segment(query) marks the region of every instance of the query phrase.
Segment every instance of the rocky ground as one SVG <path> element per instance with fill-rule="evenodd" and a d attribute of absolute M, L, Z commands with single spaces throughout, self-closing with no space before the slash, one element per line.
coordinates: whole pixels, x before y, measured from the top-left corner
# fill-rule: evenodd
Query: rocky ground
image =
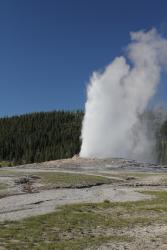
<path fill-rule="evenodd" d="M 14 167 L 5 167 L 0 169 L 0 222 L 3 223 L 6 221 L 16 221 L 33 216 L 43 215 L 59 210 L 62 205 L 81 203 L 83 204 L 90 203 L 98 203 L 105 202 L 110 204 L 118 202 L 117 212 L 121 208 L 121 218 L 130 216 L 131 210 L 122 211 L 122 205 L 119 203 L 127 204 L 127 202 L 138 202 L 140 206 L 139 201 L 145 201 L 150 202 L 154 197 L 151 192 L 167 192 L 167 167 L 153 164 L 141 163 L 134 161 L 122 159 L 84 159 L 75 157 L 70 159 L 31 164 Z M 109 240 L 105 243 L 87 247 L 77 249 L 132 249 L 150 249 L 167 249 L 167 243 L 165 236 L 167 233 L 167 223 L 160 218 L 159 213 L 164 213 L 162 217 L 166 215 L 166 202 L 163 208 L 157 213 L 157 206 L 156 211 L 150 210 L 151 218 L 158 218 L 150 222 L 141 224 L 137 222 L 134 226 L 128 225 L 128 231 L 126 226 L 119 228 L 110 226 L 104 229 L 106 235 L 127 236 L 134 239 L 130 242 Z M 145 219 L 149 216 L 148 207 L 146 203 L 147 209 L 144 208 L 145 217 L 141 214 L 139 209 L 132 212 L 136 215 Z M 2 237 L 3 244 L 0 243 L 0 249 L 16 249 L 8 245 Z M 38 248 L 39 249 L 75 249 L 73 248 L 64 248 L 55 247 L 51 248 Z M 99 229 L 94 231 L 95 236 L 99 234 Z M 152 204 L 150 206 L 155 207 L 156 203 Z M 108 210 L 104 210 L 103 213 L 108 213 Z M 17 249 L 24 249 L 17 246 Z M 85 234 L 88 236 L 89 232 Z"/>

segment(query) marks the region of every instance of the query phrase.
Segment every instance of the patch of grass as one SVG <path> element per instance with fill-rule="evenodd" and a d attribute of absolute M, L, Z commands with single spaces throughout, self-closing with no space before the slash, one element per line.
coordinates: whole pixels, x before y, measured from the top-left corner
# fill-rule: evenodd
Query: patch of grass
<path fill-rule="evenodd" d="M 0 161 L 0 167 L 11 167 L 15 164 L 13 162 L 7 161 Z"/>
<path fill-rule="evenodd" d="M 0 183 L 0 199 L 6 196 L 7 195 L 7 191 L 8 185 L 3 183 Z"/>
<path fill-rule="evenodd" d="M 98 217 L 95 211 L 91 210 L 87 210 L 83 211 L 84 205 L 74 205 L 70 206 L 65 206 L 59 211 L 51 214 L 34 217 L 18 222 L 10 222 L 0 223 L 0 246 L 4 246 L 8 249 L 16 250 L 17 249 L 35 249 L 42 249 L 46 250 L 53 249 L 67 249 L 69 250 L 74 249 L 78 250 L 83 249 L 90 246 L 94 246 L 94 250 L 98 246 L 106 242 L 111 241 L 128 241 L 132 240 L 128 237 L 123 236 L 111 235 L 106 236 L 103 230 L 112 222 L 111 217 L 108 222 L 107 217 L 99 214 Z M 100 226 L 100 230 L 96 230 L 99 228 Z M 114 224 L 116 226 L 115 221 Z"/>
<path fill-rule="evenodd" d="M 8 170 L 2 170 L 4 169 L 0 170 L 0 175 L 12 175 L 20 177 L 25 176 L 31 176 L 33 175 L 38 176 L 42 179 L 40 180 L 46 187 L 57 188 L 79 188 L 105 184 L 111 184 L 117 182 L 117 180 L 105 177 L 97 176 L 93 175 L 79 174 L 68 173 L 60 172 L 35 172 L 31 173 L 22 171 Z"/>
<path fill-rule="evenodd" d="M 8 222 L 0 223 L 0 246 L 5 246 L 6 249 L 19 250 L 30 249 L 35 250 L 39 249 L 46 250 L 52 249 L 81 250 L 91 246 L 93 249 L 97 249 L 102 244 L 108 242 L 120 242 L 118 241 L 128 242 L 133 239 L 124 234 L 120 235 L 120 229 L 128 232 L 128 230 L 137 226 L 137 225 L 142 226 L 157 223 L 167 223 L 167 192 L 163 191 L 151 192 L 143 192 L 154 196 L 154 198 L 150 200 L 131 202 L 113 202 L 105 201 L 101 203 L 95 203 L 67 205 L 62 207 L 57 211 L 53 213 L 34 217 L 17 222 Z"/>
<path fill-rule="evenodd" d="M 5 170 L 7 169 L 3 170 L 5 169 L 0 169 L 0 175 L 3 175 L 1 176 L 6 175 L 21 175 L 19 174 L 23 175 L 24 174 L 13 170 Z"/>
<path fill-rule="evenodd" d="M 78 174 L 67 173 L 59 172 L 41 172 L 39 173 L 33 173 L 36 175 L 40 176 L 42 182 L 49 186 L 57 188 L 65 187 L 69 188 L 78 187 L 78 188 L 83 187 L 99 185 L 104 184 L 110 184 L 114 182 L 114 180 L 104 177 L 96 176 L 92 175 Z"/>
<path fill-rule="evenodd" d="M 7 187 L 7 185 L 3 183 L 0 183 L 0 191 L 2 191 L 6 189 Z"/>
<path fill-rule="evenodd" d="M 127 178 L 128 176 L 132 177 L 132 176 L 137 178 L 141 178 L 154 176 L 158 176 L 167 177 L 167 173 L 163 173 L 161 172 L 157 173 L 145 172 L 120 172 L 122 171 L 118 172 L 114 172 L 114 170 L 112 173 L 100 172 L 101 175 L 106 176 L 111 176 L 121 178 Z"/>

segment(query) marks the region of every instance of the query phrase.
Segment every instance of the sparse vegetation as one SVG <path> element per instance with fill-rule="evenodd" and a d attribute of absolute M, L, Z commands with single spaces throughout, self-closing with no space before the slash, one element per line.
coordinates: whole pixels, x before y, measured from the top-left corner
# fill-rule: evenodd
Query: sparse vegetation
<path fill-rule="evenodd" d="M 11 175 L 18 176 L 19 180 L 15 180 L 20 184 L 21 184 L 21 180 L 31 178 L 31 176 L 39 178 L 38 181 L 39 181 L 44 184 L 45 188 L 78 188 L 87 187 L 105 184 L 110 184 L 118 182 L 117 180 L 110 178 L 93 175 L 80 174 L 59 172 L 39 172 L 27 173 L 23 171 L 5 170 L 0 170 L 0 174 L 1 176 L 6 175 Z"/>
<path fill-rule="evenodd" d="M 92 175 L 78 174 L 67 173 L 59 172 L 41 172 L 39 173 L 35 173 L 35 175 L 37 175 L 41 177 L 41 181 L 42 181 L 47 185 L 49 185 L 53 187 L 66 187 L 70 188 L 75 187 L 83 187 L 99 185 L 104 184 L 110 184 L 117 181 L 104 177 L 96 176 Z"/>
<path fill-rule="evenodd" d="M 154 199 L 134 202 L 112 202 L 104 201 L 103 203 L 91 204 L 80 204 L 63 206 L 56 212 L 50 214 L 34 217 L 17 222 L 8 222 L 0 223 L 0 235 L 1 241 L 0 246 L 13 250 L 24 249 L 41 249 L 45 250 L 54 249 L 75 249 L 77 250 L 92 246 L 96 249 L 102 244 L 106 242 L 117 242 L 121 241 L 126 242 L 133 240 L 128 235 L 128 228 L 134 228 L 138 225 L 140 227 L 157 223 L 167 223 L 167 192 L 163 191 L 145 192 L 154 195 Z"/>
<path fill-rule="evenodd" d="M 1 161 L 0 163 L 0 167 L 10 167 L 14 165 L 14 163 L 9 161 Z"/>
<path fill-rule="evenodd" d="M 2 183 L 0 183 L 0 191 L 2 191 L 6 189 L 7 187 L 7 185 Z"/>

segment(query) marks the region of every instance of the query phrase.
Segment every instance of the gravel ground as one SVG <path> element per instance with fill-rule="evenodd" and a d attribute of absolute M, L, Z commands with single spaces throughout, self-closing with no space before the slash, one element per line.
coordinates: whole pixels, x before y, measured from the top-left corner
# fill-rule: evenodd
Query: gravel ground
<path fill-rule="evenodd" d="M 125 234 L 134 238 L 134 241 L 130 243 L 115 242 L 109 242 L 99 247 L 98 250 L 165 250 L 167 249 L 167 245 L 166 243 L 162 243 L 162 237 L 166 238 L 167 226 L 162 224 L 156 224 L 158 225 L 143 227 L 135 227 L 134 229 L 126 231 Z M 88 249 L 85 250 L 94 250 L 90 248 Z"/>
<path fill-rule="evenodd" d="M 76 203 L 83 202 L 101 202 L 105 200 L 118 201 L 128 201 L 144 199 L 150 197 L 137 192 L 130 188 L 113 188 L 113 186 L 108 185 L 99 186 L 90 188 L 78 189 L 65 189 L 47 190 L 36 193 L 25 194 L 15 195 L 7 197 L 1 199 L 0 206 L 0 221 L 9 220 L 17 220 L 31 216 L 36 215 L 48 213 L 54 211 L 56 207 L 60 206 L 60 205 Z"/>
<path fill-rule="evenodd" d="M 72 159 L 60 160 L 48 162 L 23 165 L 15 167 L 1 168 L 0 173 L 0 183 L 5 183 L 9 185 L 8 192 L 8 196 L 0 199 L 0 221 L 7 220 L 16 220 L 35 215 L 48 213 L 54 211 L 56 207 L 66 204 L 85 202 L 100 202 L 105 200 L 118 201 L 129 201 L 143 199 L 149 197 L 135 191 L 136 179 L 130 178 L 128 182 L 122 179 L 122 184 L 96 186 L 96 187 L 77 189 L 78 188 L 70 189 L 60 189 L 40 190 L 39 192 L 27 193 L 22 192 L 19 185 L 18 187 L 14 182 L 17 177 L 16 175 L 12 175 L 11 171 L 28 173 L 26 174 L 37 172 L 54 172 L 59 171 L 59 172 L 92 174 L 101 176 L 105 174 L 109 178 L 117 178 L 121 180 L 117 175 L 122 172 L 127 173 L 131 172 L 138 173 L 142 172 L 147 173 L 166 173 L 167 169 L 164 165 L 164 168 L 154 164 L 143 163 L 122 159 L 106 159 L 102 160 L 94 159 L 84 159 L 76 157 Z M 151 177 L 144 177 L 140 183 L 137 179 L 137 184 L 147 185 L 157 184 L 160 178 L 159 176 L 153 178 Z M 1 170 L 6 172 L 6 174 L 1 175 Z M 150 182 L 154 179 L 154 183 Z"/>
<path fill-rule="evenodd" d="M 7 184 L 6 195 L 7 196 L 0 199 L 0 221 L 11 220 L 18 220 L 32 216 L 49 213 L 54 211 L 61 205 L 85 202 L 101 202 L 105 200 L 116 201 L 135 201 L 143 199 L 148 199 L 152 198 L 137 191 L 146 190 L 167 190 L 167 167 L 153 164 L 141 163 L 134 161 L 122 159 L 107 159 L 103 160 L 91 159 L 82 159 L 77 157 L 73 159 L 60 160 L 42 163 L 29 164 L 15 167 L 1 168 L 0 171 L 0 184 Z M 23 172 L 26 175 L 33 174 L 39 172 L 54 172 L 76 173 L 103 176 L 114 179 L 119 181 L 112 184 L 97 186 L 86 188 L 70 188 L 48 189 L 42 190 L 40 188 L 31 192 L 25 192 L 22 190 L 20 185 L 16 184 L 16 181 Z M 133 243 L 128 243 L 110 242 L 101 246 L 98 250 L 126 250 L 139 250 L 143 249 L 154 250 L 156 249 L 163 250 L 167 249 L 167 244 L 163 244 L 161 239 L 167 232 L 167 225 L 153 225 L 155 226 L 137 227 L 133 230 L 124 230 L 119 233 L 131 236 L 135 239 Z M 32 185 L 35 187 L 40 187 L 41 183 L 37 181 Z M 16 174 L 11 174 L 13 170 Z"/>
<path fill-rule="evenodd" d="M 93 159 L 84 159 L 76 157 L 72 159 L 60 160 L 48 162 L 23 165 L 15 167 L 0 168 L 0 183 L 5 183 L 9 185 L 7 192 L 8 196 L 0 199 L 0 221 L 7 220 L 16 220 L 34 215 L 42 214 L 54 211 L 56 206 L 67 204 L 83 202 L 97 202 L 106 200 L 119 201 L 128 201 L 146 198 L 147 197 L 135 191 L 133 187 L 130 188 L 126 187 L 121 187 L 114 185 L 104 185 L 90 188 L 76 189 L 59 189 L 41 190 L 37 193 L 25 193 L 21 190 L 20 186 L 15 184 L 17 176 L 12 174 L 11 170 L 19 174 L 23 172 L 28 174 L 36 172 L 54 172 L 59 171 L 59 172 L 92 174 L 101 176 L 105 170 L 105 175 L 109 178 L 121 179 L 112 174 L 122 171 L 127 172 L 135 168 L 141 171 L 146 171 L 150 165 L 150 167 L 149 171 L 153 171 L 153 168 L 158 170 L 158 166 L 154 165 L 143 164 L 132 161 L 121 159 L 107 159 L 103 160 Z M 1 175 L 2 171 L 6 171 L 6 174 Z M 34 185 L 39 185 L 39 183 L 35 183 Z M 167 170 L 165 167 L 163 171 Z"/>

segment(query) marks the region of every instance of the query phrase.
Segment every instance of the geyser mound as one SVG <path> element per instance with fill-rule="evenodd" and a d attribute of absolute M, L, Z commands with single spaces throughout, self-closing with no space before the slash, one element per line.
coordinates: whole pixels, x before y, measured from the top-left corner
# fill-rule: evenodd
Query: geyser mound
<path fill-rule="evenodd" d="M 128 63 L 124 56 L 118 57 L 109 65 L 105 69 L 103 72 L 94 72 L 90 80 L 87 91 L 87 100 L 85 106 L 85 114 L 82 126 L 82 141 L 80 157 L 95 157 L 99 158 L 114 157 L 119 157 L 133 159 L 143 161 L 155 161 L 155 155 L 154 151 L 155 141 L 154 133 L 148 130 L 147 122 L 143 122 L 142 116 L 148 106 L 151 99 L 155 94 L 160 81 L 161 72 L 166 69 L 167 55 L 167 39 L 161 37 L 154 28 L 148 32 L 140 31 L 131 33 L 131 42 L 127 48 L 127 53 Z"/>

